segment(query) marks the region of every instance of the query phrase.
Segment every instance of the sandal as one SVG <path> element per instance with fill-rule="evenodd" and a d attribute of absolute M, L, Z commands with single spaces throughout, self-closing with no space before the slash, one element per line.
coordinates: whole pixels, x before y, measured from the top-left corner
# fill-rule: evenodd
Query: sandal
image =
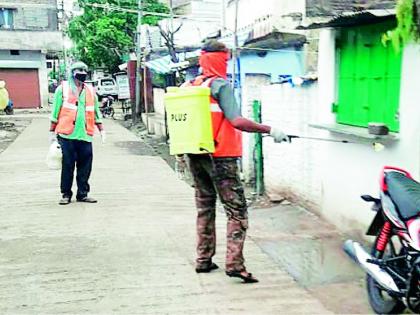
<path fill-rule="evenodd" d="M 195 269 L 196 273 L 207 273 L 211 272 L 211 271 L 219 268 L 215 263 L 211 263 L 209 266 L 205 267 L 196 267 Z"/>
<path fill-rule="evenodd" d="M 241 271 L 226 271 L 226 275 L 227 275 L 230 277 L 234 277 L 242 279 L 244 282 L 245 283 L 256 283 L 260 281 L 252 275 L 253 274 L 246 271 L 247 270 L 243 270 Z"/>

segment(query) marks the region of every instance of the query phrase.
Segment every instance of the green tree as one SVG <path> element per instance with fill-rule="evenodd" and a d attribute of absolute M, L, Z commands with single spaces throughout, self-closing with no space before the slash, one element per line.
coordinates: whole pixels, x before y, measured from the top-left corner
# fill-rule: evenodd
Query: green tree
<path fill-rule="evenodd" d="M 110 8 L 117 7 L 126 9 L 137 10 L 138 0 L 78 0 L 79 5 L 84 11 L 83 15 L 76 17 L 70 21 L 68 31 L 69 37 L 75 42 L 75 57 L 83 61 L 92 67 L 103 67 L 112 72 L 116 71 L 118 66 L 121 62 L 121 56 L 135 50 L 135 42 L 137 22 L 137 14 L 132 12 L 124 12 L 117 10 L 99 8 L 90 6 L 93 3 L 110 5 Z M 149 12 L 169 13 L 169 8 L 157 0 L 143 0 L 143 10 Z M 156 25 L 161 18 L 156 16 L 146 15 L 142 19 L 142 24 Z"/>
<path fill-rule="evenodd" d="M 397 26 L 395 29 L 389 31 L 383 35 L 382 40 L 385 45 L 389 41 L 391 41 L 396 51 L 400 51 L 406 44 L 412 41 L 420 41 L 420 21 L 418 9 L 420 8 L 420 0 L 397 0 L 396 10 Z"/>

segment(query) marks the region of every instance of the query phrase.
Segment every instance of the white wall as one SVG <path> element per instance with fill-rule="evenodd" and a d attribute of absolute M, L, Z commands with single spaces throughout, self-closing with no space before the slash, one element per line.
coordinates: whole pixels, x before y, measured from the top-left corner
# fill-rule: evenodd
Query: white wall
<path fill-rule="evenodd" d="M 161 115 L 165 115 L 164 100 L 164 98 L 165 90 L 160 88 L 154 88 L 153 90 L 154 106 L 155 112 Z"/>
<path fill-rule="evenodd" d="M 170 19 L 165 19 L 159 22 L 164 30 L 170 29 L 173 22 L 173 29 L 176 30 L 181 25 L 180 30 L 174 34 L 176 46 L 200 46 L 202 40 L 210 35 L 214 35 L 222 28 L 222 0 L 191 0 L 191 13 L 187 15 L 187 19 L 179 19 L 175 18 L 172 23 Z"/>
<path fill-rule="evenodd" d="M 257 19 L 267 15 L 271 15 L 276 18 L 279 18 L 283 22 L 287 22 L 287 20 L 284 16 L 291 13 L 300 13 L 304 14 L 305 10 L 306 2 L 305 0 L 265 0 L 261 1 L 249 0 L 239 0 L 238 5 L 238 29 L 240 29 L 250 25 Z M 226 16 L 225 20 L 227 29 L 232 31 L 234 29 L 235 13 L 235 7 L 234 2 L 226 7 Z"/>
<path fill-rule="evenodd" d="M 264 86 L 270 85 L 271 81 L 270 75 L 258 74 L 247 74 L 245 77 L 242 96 L 243 101 L 242 106 L 242 115 L 254 121 L 253 112 L 253 100 L 261 100 L 261 87 Z M 254 166 L 253 157 L 255 141 L 254 140 L 254 134 L 243 132 L 243 145 L 242 170 L 244 177 L 246 183 L 250 183 L 255 180 L 254 175 Z"/>
<path fill-rule="evenodd" d="M 420 46 L 409 46 L 404 50 L 401 80 L 400 107 L 400 125 L 399 140 L 392 144 L 387 146 L 383 152 L 374 152 L 368 144 L 352 145 L 323 144 L 322 150 L 317 150 L 320 156 L 322 179 L 322 188 L 323 192 L 321 208 L 324 215 L 345 230 L 363 228 L 368 224 L 373 214 L 369 211 L 369 207 L 358 198 L 362 194 L 372 194 L 377 196 L 379 191 L 378 180 L 381 169 L 384 165 L 391 165 L 404 168 L 411 172 L 418 180 L 420 176 L 420 106 L 418 106 L 418 91 L 417 76 L 420 70 Z M 330 123 L 335 120 L 335 115 L 331 113 L 331 101 L 335 92 L 334 78 L 335 74 L 333 66 L 336 62 L 334 50 L 334 34 L 326 29 L 321 36 L 319 60 L 320 95 L 320 108 L 318 118 L 318 123 Z M 327 136 L 334 138 L 333 133 Z"/>
<path fill-rule="evenodd" d="M 282 195 L 315 211 L 320 211 L 322 192 L 319 156 L 318 152 L 324 143 L 300 139 L 293 140 L 291 144 L 285 143 L 277 144 L 269 137 L 264 139 L 264 173 L 267 192 Z M 313 130 L 307 126 L 314 119 L 317 109 L 317 95 L 318 91 L 317 83 L 304 87 L 293 87 L 289 84 L 262 86 L 261 93 L 263 123 L 279 128 L 288 134 L 296 135 L 323 136 L 325 132 L 318 130 Z"/>
<path fill-rule="evenodd" d="M 335 114 L 331 113 L 331 104 L 336 98 L 336 72 L 335 33 L 329 30 L 325 30 L 321 33 L 319 67 L 319 82 L 307 87 L 292 87 L 288 84 L 278 85 L 269 85 L 263 82 L 258 91 L 251 92 L 261 97 L 262 107 L 263 123 L 280 128 L 289 134 L 306 135 L 331 139 L 344 139 L 356 141 L 357 144 L 349 144 L 297 139 L 290 144 L 275 144 L 271 138 L 264 138 L 264 170 L 266 189 L 270 192 L 278 193 L 298 202 L 319 213 L 342 230 L 364 232 L 371 220 L 373 215 L 369 205 L 360 199 L 360 195 L 367 194 L 378 196 L 379 190 L 378 181 L 382 166 L 391 165 L 407 169 L 418 181 L 420 177 L 420 107 L 418 103 L 418 82 L 417 77 L 420 72 L 420 45 L 407 47 L 404 52 L 402 70 L 400 100 L 400 125 L 399 140 L 387 145 L 384 151 L 378 152 L 373 150 L 369 141 L 332 133 L 328 131 L 309 127 L 309 123 L 328 124 L 335 124 Z M 249 156 L 249 152 L 245 152 L 244 162 Z M 245 84 L 252 85 L 250 81 Z"/>

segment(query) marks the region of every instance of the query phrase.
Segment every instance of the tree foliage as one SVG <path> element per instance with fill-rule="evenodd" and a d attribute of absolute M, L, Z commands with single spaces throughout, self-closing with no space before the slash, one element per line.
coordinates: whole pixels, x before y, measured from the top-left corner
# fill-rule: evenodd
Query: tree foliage
<path fill-rule="evenodd" d="M 130 12 L 124 12 L 93 7 L 89 5 L 94 3 L 103 4 L 107 4 L 111 7 L 117 7 L 136 10 L 138 6 L 138 0 L 78 0 L 79 5 L 84 11 L 83 15 L 76 17 L 70 21 L 68 31 L 69 37 L 75 42 L 75 57 L 83 61 L 93 68 L 103 67 L 112 72 L 116 71 L 118 66 L 121 62 L 122 55 L 135 51 L 135 43 L 137 23 L 137 14 Z M 143 0 L 143 11 L 152 12 L 169 13 L 168 7 L 156 0 Z M 156 16 L 147 15 L 142 17 L 142 24 L 156 25 L 161 18 Z"/>
<path fill-rule="evenodd" d="M 397 27 L 383 35 L 383 42 L 385 43 L 391 41 L 394 47 L 398 51 L 400 51 L 402 47 L 411 41 L 418 41 L 420 37 L 419 34 L 418 15 L 416 3 L 412 0 L 397 0 L 396 12 L 397 22 Z"/>

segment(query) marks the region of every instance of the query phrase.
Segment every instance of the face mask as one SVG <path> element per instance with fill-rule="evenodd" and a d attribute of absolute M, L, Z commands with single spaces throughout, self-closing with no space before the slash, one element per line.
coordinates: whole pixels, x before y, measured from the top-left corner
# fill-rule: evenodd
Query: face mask
<path fill-rule="evenodd" d="M 75 79 L 76 79 L 82 82 L 84 82 L 86 80 L 87 76 L 87 74 L 83 73 L 77 73 L 74 75 Z"/>

